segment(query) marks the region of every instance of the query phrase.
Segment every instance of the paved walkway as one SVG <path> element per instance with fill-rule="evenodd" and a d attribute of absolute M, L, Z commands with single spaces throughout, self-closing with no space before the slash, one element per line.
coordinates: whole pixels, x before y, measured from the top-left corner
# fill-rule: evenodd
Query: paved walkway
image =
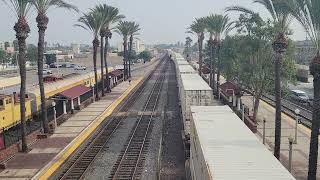
<path fill-rule="evenodd" d="M 143 73 L 134 72 L 131 83 L 123 82 L 113 88 L 111 93 L 108 94 L 100 100 L 91 104 L 74 115 L 65 122 L 55 129 L 55 133 L 48 138 L 40 140 L 33 144 L 29 153 L 19 153 L 7 163 L 7 168 L 0 173 L 0 179 L 30 179 L 34 177 L 34 179 L 45 179 L 53 173 L 56 169 L 60 167 L 70 154 L 72 154 L 76 149 L 100 124 L 106 117 L 110 115 L 113 111 L 134 88 L 142 81 L 143 77 L 147 73 L 154 67 L 156 63 L 149 63 L 153 64 L 143 69 Z"/>
<path fill-rule="evenodd" d="M 292 173 L 295 178 L 301 180 L 307 179 L 308 170 L 309 148 L 311 130 L 302 125 L 298 125 L 298 133 L 297 144 L 293 144 L 293 160 Z M 262 142 L 263 126 L 263 117 L 266 117 L 266 145 L 269 150 L 273 153 L 274 143 L 274 138 L 275 116 L 275 108 L 264 102 L 262 100 L 259 107 L 258 118 L 258 131 L 256 135 Z M 292 118 L 283 113 L 282 114 L 282 127 L 281 150 L 281 162 L 284 166 L 288 168 L 289 146 L 288 137 L 291 135 L 294 139 L 295 135 L 295 119 Z M 245 105 L 252 109 L 252 96 L 245 96 L 242 98 Z M 318 170 L 317 179 L 320 179 L 320 164 L 319 162 L 318 166 Z M 318 158 L 318 163 L 320 160 L 320 158 Z"/>

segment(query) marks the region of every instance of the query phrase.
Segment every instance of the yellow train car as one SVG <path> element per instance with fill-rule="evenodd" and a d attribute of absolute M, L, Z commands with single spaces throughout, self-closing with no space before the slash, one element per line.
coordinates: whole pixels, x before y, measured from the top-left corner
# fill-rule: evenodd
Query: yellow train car
<path fill-rule="evenodd" d="M 18 99 L 19 99 L 17 95 L 0 95 L 0 122 L 1 120 L 0 127 L 1 131 L 4 130 L 8 129 L 19 123 L 20 123 L 20 104 Z M 27 98 L 26 99 L 26 117 L 27 119 L 31 119 L 31 99 Z"/>
<path fill-rule="evenodd" d="M 71 76 L 59 81 L 49 83 L 45 83 L 45 96 L 47 100 L 54 96 L 66 90 L 74 87 L 80 85 L 84 85 L 88 87 L 93 87 L 95 84 L 94 72 L 89 72 L 91 73 L 81 74 Z M 14 95 L 0 95 L 0 131 L 4 129 L 8 129 L 13 126 L 20 123 L 20 105 L 17 97 L 15 101 Z M 28 89 L 28 97 L 30 97 L 26 99 L 26 115 L 27 119 L 32 119 L 32 116 L 38 114 L 40 110 L 41 105 L 39 85 L 33 87 Z M 98 71 L 98 82 L 101 78 L 101 71 Z M 108 70 L 110 72 L 114 70 L 111 66 Z"/>

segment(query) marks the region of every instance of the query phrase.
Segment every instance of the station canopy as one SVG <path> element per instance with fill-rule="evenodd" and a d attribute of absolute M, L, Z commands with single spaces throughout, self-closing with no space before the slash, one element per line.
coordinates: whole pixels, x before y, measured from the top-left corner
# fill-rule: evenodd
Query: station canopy
<path fill-rule="evenodd" d="M 71 88 L 64 91 L 60 93 L 59 92 L 59 96 L 60 96 L 67 98 L 69 100 L 71 100 L 81 96 L 82 95 L 90 91 L 91 89 L 83 85 L 78 85 L 76 86 Z"/>

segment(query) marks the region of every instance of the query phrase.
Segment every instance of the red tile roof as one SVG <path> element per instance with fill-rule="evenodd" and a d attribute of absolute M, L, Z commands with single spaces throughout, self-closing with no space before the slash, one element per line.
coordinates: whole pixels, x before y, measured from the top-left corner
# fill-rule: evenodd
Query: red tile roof
<path fill-rule="evenodd" d="M 76 86 L 72 88 L 66 90 L 58 94 L 65 97 L 70 100 L 78 97 L 90 91 L 91 89 L 83 85 L 80 85 Z"/>
<path fill-rule="evenodd" d="M 116 69 L 117 70 L 113 70 L 113 71 L 109 73 L 110 75 L 116 77 L 114 76 L 119 76 L 123 74 L 124 73 L 120 70 Z"/>
<path fill-rule="evenodd" d="M 231 96 L 233 95 L 233 91 L 235 93 L 237 87 L 236 84 L 230 81 L 229 81 L 225 82 L 226 83 L 220 85 L 220 88 L 222 92 L 226 95 Z"/>

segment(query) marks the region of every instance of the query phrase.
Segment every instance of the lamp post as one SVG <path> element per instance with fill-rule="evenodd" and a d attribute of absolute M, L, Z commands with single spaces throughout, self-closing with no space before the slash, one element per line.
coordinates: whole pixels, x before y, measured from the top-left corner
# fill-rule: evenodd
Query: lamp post
<path fill-rule="evenodd" d="M 54 119 L 55 129 L 57 126 L 56 113 L 56 105 L 55 101 L 52 102 L 53 110 Z"/>
<path fill-rule="evenodd" d="M 242 103 L 242 121 L 245 122 L 245 118 L 244 113 L 245 115 L 244 111 L 244 107 L 245 109 L 244 103 Z"/>
<path fill-rule="evenodd" d="M 266 134 L 266 117 L 263 117 L 263 144 L 265 144 Z"/>
<path fill-rule="evenodd" d="M 288 139 L 289 141 L 289 164 L 288 171 L 291 172 L 292 168 L 292 150 L 293 142 L 294 140 L 292 136 L 290 135 Z"/>
<path fill-rule="evenodd" d="M 300 111 L 301 110 L 297 109 L 295 111 L 296 116 L 295 129 L 295 136 L 294 143 L 297 144 L 297 137 L 298 135 L 297 134 L 299 133 L 297 132 L 298 130 L 299 117 Z"/>

